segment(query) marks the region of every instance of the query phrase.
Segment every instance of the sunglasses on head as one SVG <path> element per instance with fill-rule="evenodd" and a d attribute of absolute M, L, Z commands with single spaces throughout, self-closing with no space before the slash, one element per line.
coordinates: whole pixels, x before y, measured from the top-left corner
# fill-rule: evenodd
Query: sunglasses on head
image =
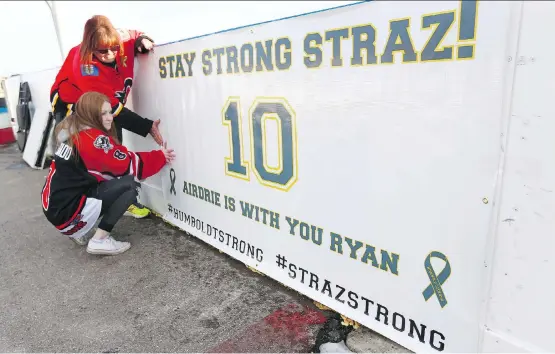
<path fill-rule="evenodd" d="M 107 54 L 110 49 L 112 52 L 116 52 L 119 51 L 120 47 L 119 45 L 115 45 L 108 48 L 96 49 L 97 52 L 101 54 Z"/>

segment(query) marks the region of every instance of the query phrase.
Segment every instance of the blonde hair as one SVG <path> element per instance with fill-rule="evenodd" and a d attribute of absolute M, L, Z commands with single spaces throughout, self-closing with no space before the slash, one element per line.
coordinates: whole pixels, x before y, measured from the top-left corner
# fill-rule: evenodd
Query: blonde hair
<path fill-rule="evenodd" d="M 80 59 L 82 64 L 90 64 L 92 61 L 93 52 L 101 47 L 109 47 L 117 44 L 120 48 L 118 53 L 120 57 L 124 57 L 124 50 L 122 41 L 116 29 L 108 18 L 102 15 L 95 15 L 86 22 L 80 50 Z"/>
<path fill-rule="evenodd" d="M 61 131 L 66 130 L 68 135 L 68 139 L 65 143 L 73 148 L 75 142 L 79 147 L 79 132 L 85 129 L 94 128 L 102 131 L 114 139 L 117 144 L 119 144 L 116 131 L 115 124 L 112 124 L 111 129 L 107 130 L 102 123 L 102 105 L 106 102 L 110 102 L 107 96 L 97 92 L 90 91 L 82 95 L 76 103 L 74 107 L 75 111 L 61 121 L 55 129 L 54 136 L 56 140 L 56 147 L 61 143 L 63 139 L 57 139 Z"/>

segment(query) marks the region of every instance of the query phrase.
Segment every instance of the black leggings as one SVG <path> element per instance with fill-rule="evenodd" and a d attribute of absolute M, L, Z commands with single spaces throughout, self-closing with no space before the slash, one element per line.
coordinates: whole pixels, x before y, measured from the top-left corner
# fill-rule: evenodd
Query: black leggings
<path fill-rule="evenodd" d="M 141 185 L 134 180 L 134 176 L 128 175 L 118 179 L 114 179 L 100 183 L 90 197 L 102 200 L 102 204 L 101 213 L 102 219 L 98 227 L 110 233 L 117 222 L 124 214 L 130 205 L 137 202 L 138 187 Z"/>

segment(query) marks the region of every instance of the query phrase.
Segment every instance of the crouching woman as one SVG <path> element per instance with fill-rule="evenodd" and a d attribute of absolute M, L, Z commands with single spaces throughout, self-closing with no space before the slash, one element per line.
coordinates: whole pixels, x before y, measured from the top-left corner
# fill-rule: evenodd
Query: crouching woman
<path fill-rule="evenodd" d="M 88 240 L 87 252 L 93 254 L 111 255 L 123 253 L 130 248 L 130 243 L 116 241 L 110 234 L 114 226 L 123 215 L 129 206 L 137 201 L 139 182 L 157 173 L 175 158 L 174 150 L 165 148 L 148 152 L 135 152 L 129 151 L 119 143 L 111 111 L 110 100 L 104 95 L 97 92 L 86 92 L 76 103 L 74 112 L 65 118 L 56 128 L 54 134 L 56 151 L 41 194 L 43 211 L 46 217 L 60 232 L 79 244 L 87 243 L 87 235 L 100 217 L 101 220 L 93 237 Z"/>

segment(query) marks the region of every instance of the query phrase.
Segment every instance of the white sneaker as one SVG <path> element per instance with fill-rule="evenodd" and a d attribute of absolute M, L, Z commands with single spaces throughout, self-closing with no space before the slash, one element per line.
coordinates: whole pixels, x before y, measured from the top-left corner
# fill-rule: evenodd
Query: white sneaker
<path fill-rule="evenodd" d="M 123 242 L 117 241 L 111 236 L 106 237 L 105 239 L 99 240 L 92 238 L 88 241 L 87 253 L 91 254 L 102 255 L 113 255 L 120 254 L 124 252 L 130 248 L 131 244 L 128 242 Z"/>

